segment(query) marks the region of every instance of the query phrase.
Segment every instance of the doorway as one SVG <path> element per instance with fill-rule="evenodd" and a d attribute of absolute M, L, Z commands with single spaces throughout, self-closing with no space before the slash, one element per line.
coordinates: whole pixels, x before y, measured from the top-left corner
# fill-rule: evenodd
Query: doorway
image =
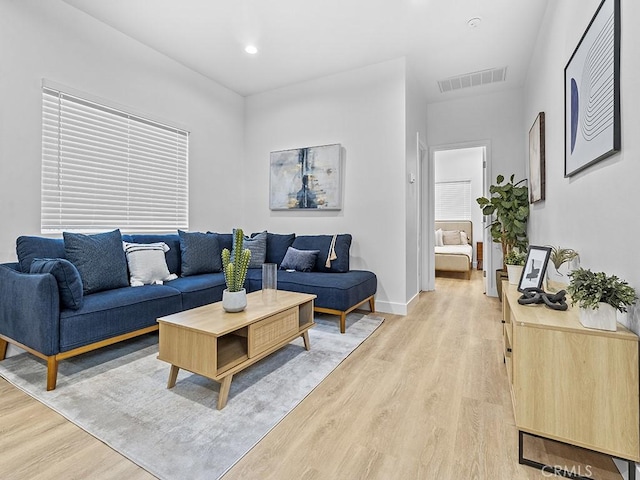
<path fill-rule="evenodd" d="M 487 191 L 491 174 L 489 166 L 490 150 L 490 141 L 458 143 L 429 148 L 428 164 L 423 166 L 422 199 L 422 212 L 420 219 L 423 240 L 422 244 L 423 252 L 421 265 L 422 275 L 421 290 L 435 290 L 434 220 L 471 220 L 473 224 L 473 267 L 477 268 L 479 248 L 478 242 L 481 242 L 482 254 L 481 268 L 485 282 L 485 292 L 489 295 L 496 295 L 491 265 L 492 259 L 492 243 L 490 235 L 485 226 L 485 219 L 477 205 L 476 198 L 489 195 Z M 444 215 L 451 218 L 436 218 L 436 202 L 438 206 L 438 215 Z M 436 201 L 436 190 L 444 194 Z"/>

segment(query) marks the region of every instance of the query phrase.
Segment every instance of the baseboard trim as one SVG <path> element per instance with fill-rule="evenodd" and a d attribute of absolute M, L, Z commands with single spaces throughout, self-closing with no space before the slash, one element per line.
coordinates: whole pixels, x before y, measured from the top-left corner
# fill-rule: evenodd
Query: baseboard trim
<path fill-rule="evenodd" d="M 406 316 L 408 312 L 408 304 L 404 304 L 393 302 L 387 302 L 376 299 L 376 311 L 379 312 L 392 314 L 397 315 Z"/>

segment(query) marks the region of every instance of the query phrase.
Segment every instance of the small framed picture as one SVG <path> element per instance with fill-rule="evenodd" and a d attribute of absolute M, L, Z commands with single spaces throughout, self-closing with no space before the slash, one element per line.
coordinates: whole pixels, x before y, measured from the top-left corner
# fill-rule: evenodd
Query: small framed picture
<path fill-rule="evenodd" d="M 525 288 L 541 288 L 544 280 L 547 266 L 551 251 L 551 247 L 533 246 L 532 244 L 529 248 L 525 263 L 518 287 L 518 291 L 523 292 Z"/>

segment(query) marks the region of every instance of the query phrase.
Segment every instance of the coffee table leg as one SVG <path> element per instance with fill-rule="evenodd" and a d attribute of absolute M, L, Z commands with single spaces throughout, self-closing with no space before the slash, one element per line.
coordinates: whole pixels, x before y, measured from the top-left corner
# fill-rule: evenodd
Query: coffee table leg
<path fill-rule="evenodd" d="M 310 349 L 310 342 L 309 337 L 308 330 L 304 332 L 303 333 L 302 335 L 303 339 L 305 348 L 308 352 Z"/>
<path fill-rule="evenodd" d="M 168 382 L 167 387 L 169 389 L 174 387 L 176 383 L 177 377 L 180 368 L 174 365 L 171 365 L 171 368 Z"/>
<path fill-rule="evenodd" d="M 220 410 L 225 407 L 227 400 L 228 396 L 233 375 L 231 374 L 222 379 L 220 383 L 221 383 L 218 400 L 217 409 Z"/>

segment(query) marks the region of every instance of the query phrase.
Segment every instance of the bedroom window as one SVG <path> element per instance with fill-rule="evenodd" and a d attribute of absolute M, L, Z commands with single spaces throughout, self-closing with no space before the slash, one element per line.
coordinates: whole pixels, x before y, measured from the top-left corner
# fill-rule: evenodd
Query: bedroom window
<path fill-rule="evenodd" d="M 64 231 L 93 232 L 116 228 L 133 232 L 162 232 L 188 228 L 188 132 L 134 115 L 44 86 L 42 92 L 42 170 L 41 233 L 58 233 Z"/>
<path fill-rule="evenodd" d="M 435 220 L 471 220 L 471 180 L 464 180 L 462 181 L 436 182 L 435 187 Z"/>

